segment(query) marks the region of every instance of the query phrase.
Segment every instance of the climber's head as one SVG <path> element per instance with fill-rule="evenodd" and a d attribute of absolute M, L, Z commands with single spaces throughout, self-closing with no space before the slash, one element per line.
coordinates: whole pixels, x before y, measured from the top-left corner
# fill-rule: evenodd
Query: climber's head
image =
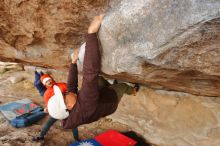
<path fill-rule="evenodd" d="M 40 79 L 43 85 L 47 87 L 48 89 L 48 87 L 52 87 L 54 85 L 54 81 L 52 77 L 50 75 L 46 74 L 45 74 L 43 75 L 42 75 Z"/>

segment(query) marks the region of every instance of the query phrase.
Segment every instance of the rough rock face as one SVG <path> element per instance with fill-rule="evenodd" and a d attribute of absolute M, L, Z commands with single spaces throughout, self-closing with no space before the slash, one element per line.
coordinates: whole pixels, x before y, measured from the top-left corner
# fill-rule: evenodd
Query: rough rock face
<path fill-rule="evenodd" d="M 70 48 L 74 48 L 79 46 L 82 42 L 87 30 L 90 20 L 96 13 L 100 13 L 106 9 L 110 5 L 109 1 L 97 0 L 67 0 L 63 1 L 57 0 L 0 0 L 0 56 L 1 60 L 8 60 L 33 64 L 38 65 L 51 67 L 56 68 L 64 68 L 67 64 Z"/>
<path fill-rule="evenodd" d="M 163 0 L 146 0 L 134 1 L 124 0 L 106 16 L 99 34 L 103 50 L 103 71 L 107 74 L 117 74 L 116 77 L 140 82 L 149 84 L 149 86 L 153 86 L 159 88 L 159 86 L 171 89 L 188 92 L 195 94 L 211 96 L 219 96 L 220 82 L 220 56 L 220 0 L 206 1 L 191 0 L 189 1 Z"/>
<path fill-rule="evenodd" d="M 0 59 L 26 63 L 58 69 L 66 69 L 68 65 L 68 56 L 72 49 L 78 47 L 83 42 L 89 22 L 94 15 L 109 9 L 99 34 L 103 50 L 103 62 L 102 71 L 107 74 L 115 74 L 114 78 L 141 83 L 156 88 L 172 90 L 177 90 L 201 95 L 212 96 L 219 96 L 220 82 L 219 76 L 220 68 L 220 54 L 219 50 L 220 42 L 220 0 L 207 1 L 191 0 L 186 1 L 166 0 L 110 0 L 106 1 L 100 0 L 89 0 L 67 0 L 63 1 L 55 0 L 1 0 L 0 5 Z"/>
<path fill-rule="evenodd" d="M 142 71 L 139 65 L 140 61 L 144 61 L 152 64 L 166 68 L 181 69 L 188 69 L 197 70 L 212 75 L 219 75 L 220 66 L 218 64 L 220 60 L 218 56 L 219 51 L 220 11 L 220 3 L 218 0 L 210 1 L 203 1 L 193 0 L 187 1 L 165 0 L 145 0 L 135 1 L 123 0 L 120 4 L 111 11 L 106 17 L 99 34 L 103 48 L 103 64 L 104 64 L 103 68 L 106 73 L 117 73 L 126 72 L 136 74 L 140 74 Z"/>
<path fill-rule="evenodd" d="M 163 146 L 220 146 L 220 98 L 213 97 L 209 98 L 200 96 L 195 96 L 188 94 L 177 92 L 165 91 L 159 90 L 155 91 L 148 88 L 142 88 L 139 92 L 136 97 L 132 96 L 123 96 L 116 113 L 110 116 L 113 120 L 118 121 L 126 124 L 133 128 L 134 131 L 137 131 L 146 138 L 149 142 L 157 144 Z"/>

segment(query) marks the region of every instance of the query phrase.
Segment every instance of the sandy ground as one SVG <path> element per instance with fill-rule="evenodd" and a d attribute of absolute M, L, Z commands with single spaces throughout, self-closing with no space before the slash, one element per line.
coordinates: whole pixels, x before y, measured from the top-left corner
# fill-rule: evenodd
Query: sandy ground
<path fill-rule="evenodd" d="M 32 142 L 32 137 L 38 135 L 43 125 L 46 121 L 48 117 L 45 118 L 35 124 L 25 128 L 13 128 L 3 116 L 0 112 L 0 146 L 66 146 L 74 141 L 71 130 L 64 130 L 61 126 L 61 121 L 57 121 L 52 127 L 49 132 L 46 136 L 44 141 L 38 142 Z M 44 105 L 42 97 L 40 97 L 33 85 L 33 74 L 22 71 L 17 72 L 13 71 L 8 71 L 5 73 L 0 75 L 0 104 L 1 104 L 20 99 L 28 98 L 32 100 L 36 103 L 42 106 Z M 98 121 L 88 125 L 84 125 L 79 127 L 79 135 L 80 139 L 84 139 L 91 138 L 106 131 L 110 129 L 114 129 L 121 132 L 125 132 L 131 130 L 131 128 L 127 126 L 120 123 L 114 122 L 110 119 L 104 118 Z M 8 79 L 12 76 L 16 76 L 17 75 L 22 75 L 25 79 L 13 85 Z"/>

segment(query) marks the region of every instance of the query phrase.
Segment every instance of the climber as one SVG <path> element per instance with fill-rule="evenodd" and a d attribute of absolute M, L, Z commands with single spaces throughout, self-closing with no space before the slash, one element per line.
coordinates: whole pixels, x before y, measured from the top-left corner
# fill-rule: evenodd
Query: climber
<path fill-rule="evenodd" d="M 67 86 L 66 88 L 66 83 L 56 83 L 53 78 L 49 75 L 42 72 L 38 73 L 39 72 L 35 71 L 35 80 L 34 85 L 37 89 L 41 96 L 44 96 L 45 105 L 44 112 L 47 113 L 47 104 L 49 99 L 54 95 L 53 86 L 56 85 L 60 89 L 62 93 L 66 92 Z M 52 117 L 50 115 L 46 124 L 45 124 L 40 133 L 39 136 L 33 137 L 33 141 L 37 141 L 44 140 L 44 138 L 46 134 L 49 130 L 52 125 L 58 120 Z M 77 126 L 76 128 L 72 129 L 72 132 L 75 140 L 78 141 L 79 141 L 78 132 Z"/>
<path fill-rule="evenodd" d="M 57 86 L 54 86 L 54 94 L 53 98 L 50 98 L 48 102 L 48 111 L 50 115 L 54 118 L 59 119 L 63 119 L 63 128 L 68 129 L 74 128 L 80 125 L 90 123 L 96 121 L 100 118 L 111 114 L 116 111 L 119 102 L 124 93 L 131 95 L 136 93 L 140 86 L 130 86 L 125 83 L 120 83 L 109 85 L 108 83 L 103 77 L 99 76 L 101 63 L 100 53 L 97 36 L 98 31 L 104 16 L 105 15 L 99 15 L 94 18 L 88 29 L 88 34 L 86 40 L 86 44 L 84 60 L 83 65 L 83 76 L 82 87 L 77 95 L 74 91 L 78 89 L 78 73 L 77 69 L 78 51 L 80 50 L 75 50 L 69 70 L 67 85 L 67 92 L 63 95 L 61 91 Z"/>

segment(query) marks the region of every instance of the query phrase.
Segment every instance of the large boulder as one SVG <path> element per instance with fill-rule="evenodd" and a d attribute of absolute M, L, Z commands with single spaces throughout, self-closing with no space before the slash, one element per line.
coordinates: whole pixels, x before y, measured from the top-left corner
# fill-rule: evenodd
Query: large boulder
<path fill-rule="evenodd" d="M 83 0 L 67 0 L 63 1 L 55 0 L 43 0 L 39 1 L 33 0 L 11 0 L 13 1 L 3 0 L 0 3 L 0 60 L 13 61 L 63 70 L 67 69 L 69 62 L 69 55 L 72 49 L 79 47 L 83 41 L 91 18 L 98 13 L 108 10 L 102 26 L 99 35 L 103 49 L 102 60 L 102 72 L 115 78 L 132 82 L 137 82 L 154 88 L 180 91 L 187 92 L 199 95 L 214 96 L 219 96 L 220 82 L 219 50 L 220 38 L 220 0 L 214 0 L 210 1 L 190 0 L 185 1 L 169 0 L 108 0 L 110 1 L 96 0 L 91 1 Z"/>
<path fill-rule="evenodd" d="M 118 5 L 107 14 L 101 28 L 99 35 L 103 49 L 102 66 L 102 71 L 107 74 L 115 75 L 115 77 L 130 81 L 146 84 L 158 88 L 164 88 L 182 91 L 200 95 L 215 96 L 219 96 L 220 82 L 220 56 L 220 0 L 209 1 L 189 0 L 185 1 L 167 0 L 140 0 L 136 1 L 122 0 Z"/>

